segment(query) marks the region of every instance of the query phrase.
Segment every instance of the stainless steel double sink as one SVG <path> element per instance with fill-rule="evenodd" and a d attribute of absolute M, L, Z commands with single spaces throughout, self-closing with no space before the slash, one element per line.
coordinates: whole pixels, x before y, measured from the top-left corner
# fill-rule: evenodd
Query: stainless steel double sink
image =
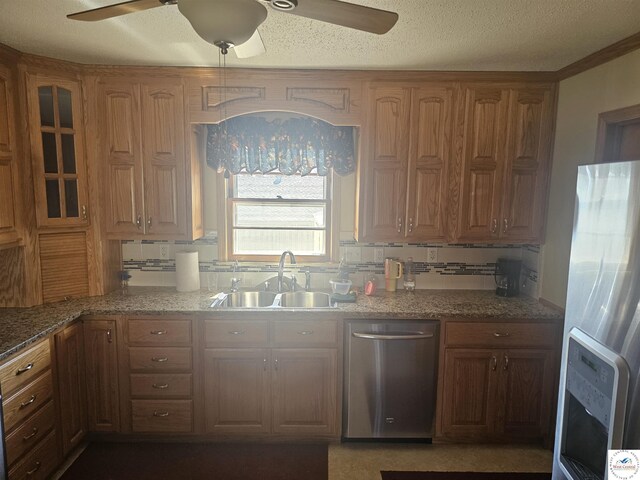
<path fill-rule="evenodd" d="M 305 291 L 287 292 L 279 294 L 274 292 L 266 291 L 240 291 L 227 294 L 225 298 L 214 302 L 211 307 L 230 308 L 320 308 L 330 308 L 335 306 L 332 304 L 330 294 L 322 292 L 313 292 Z"/>

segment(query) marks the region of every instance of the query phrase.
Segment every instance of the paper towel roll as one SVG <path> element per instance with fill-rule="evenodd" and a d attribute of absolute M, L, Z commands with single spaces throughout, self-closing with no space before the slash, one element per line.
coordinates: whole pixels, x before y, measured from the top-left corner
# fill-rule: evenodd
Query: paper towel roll
<path fill-rule="evenodd" d="M 195 291 L 200 289 L 200 281 L 198 255 L 198 251 L 184 251 L 180 252 L 176 252 L 176 287 L 178 292 L 186 292 Z"/>

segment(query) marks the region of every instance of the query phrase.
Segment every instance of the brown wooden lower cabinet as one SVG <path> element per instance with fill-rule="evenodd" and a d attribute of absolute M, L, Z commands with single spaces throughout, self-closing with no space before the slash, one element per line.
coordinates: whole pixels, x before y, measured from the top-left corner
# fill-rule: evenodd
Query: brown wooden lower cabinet
<path fill-rule="evenodd" d="M 108 432 L 118 431 L 120 427 L 119 393 L 118 374 L 118 354 L 116 338 L 116 320 L 84 319 L 83 323 L 87 396 L 89 431 Z"/>
<path fill-rule="evenodd" d="M 68 453 L 81 442 L 87 432 L 87 406 L 85 389 L 86 385 L 84 368 L 85 364 L 84 341 L 83 324 L 79 322 L 68 327 L 55 335 L 55 349 L 58 378 L 59 413 L 63 456 Z"/>
<path fill-rule="evenodd" d="M 551 350 L 514 349 L 447 348 L 444 355 L 443 386 L 441 406 L 441 435 L 448 437 L 468 438 L 482 440 L 506 440 L 514 438 L 542 438 L 549 434 L 551 413 L 555 387 L 555 352 Z"/>

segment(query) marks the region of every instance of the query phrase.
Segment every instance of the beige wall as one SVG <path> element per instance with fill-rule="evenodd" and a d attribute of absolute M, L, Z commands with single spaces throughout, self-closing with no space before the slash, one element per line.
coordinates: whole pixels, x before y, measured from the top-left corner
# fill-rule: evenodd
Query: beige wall
<path fill-rule="evenodd" d="M 640 49 L 629 54 L 565 80 L 560 83 L 556 133 L 547 225 L 546 241 L 542 251 L 541 285 L 540 296 L 560 306 L 564 306 L 566 300 L 567 280 L 574 207 L 577 165 L 594 162 L 598 114 L 604 112 L 633 105 L 640 104 Z"/>

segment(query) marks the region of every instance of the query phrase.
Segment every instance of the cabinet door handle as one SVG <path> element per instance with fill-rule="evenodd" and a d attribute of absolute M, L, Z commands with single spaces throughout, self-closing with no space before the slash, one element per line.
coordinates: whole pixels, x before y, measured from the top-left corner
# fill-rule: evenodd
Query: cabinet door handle
<path fill-rule="evenodd" d="M 28 401 L 24 402 L 21 403 L 20 406 L 21 409 L 26 407 L 32 404 L 36 399 L 36 395 L 34 394 L 35 395 L 31 395 L 30 399 Z"/>
<path fill-rule="evenodd" d="M 503 221 L 503 233 L 506 233 L 508 229 L 509 223 L 507 218 L 504 218 Z"/>
<path fill-rule="evenodd" d="M 497 338 L 509 337 L 510 335 L 510 333 L 508 332 L 495 332 L 494 331 L 493 336 Z"/>
<path fill-rule="evenodd" d="M 298 331 L 297 333 L 300 335 L 310 335 L 314 334 L 314 331 L 312 330 L 308 330 L 310 331 Z"/>
<path fill-rule="evenodd" d="M 30 363 L 25 366 L 21 368 L 20 368 L 16 371 L 15 376 L 20 375 L 32 369 L 34 365 L 33 363 Z"/>
<path fill-rule="evenodd" d="M 233 335 L 241 335 L 245 334 L 245 331 L 229 331 L 228 334 Z"/>
<path fill-rule="evenodd" d="M 398 217 L 397 224 L 397 233 L 401 233 L 402 229 L 402 217 Z"/>
<path fill-rule="evenodd" d="M 268 361 L 267 358 L 264 358 L 263 361 L 263 368 L 265 372 L 267 369 L 267 365 Z"/>
<path fill-rule="evenodd" d="M 157 389 L 164 390 L 162 389 L 166 389 L 170 386 L 167 383 L 161 384 L 154 383 L 152 386 L 152 388 Z"/>
<path fill-rule="evenodd" d="M 497 358 L 495 355 L 491 357 L 492 363 L 491 369 L 492 371 L 496 371 L 497 369 Z"/>
<path fill-rule="evenodd" d="M 161 363 L 167 362 L 168 361 L 168 357 L 153 357 L 150 359 L 154 362 Z"/>
<path fill-rule="evenodd" d="M 113 342 L 112 333 L 112 329 L 108 329 L 106 333 L 107 337 L 108 344 Z"/>
<path fill-rule="evenodd" d="M 509 358 L 507 354 L 504 354 L 504 364 L 503 368 L 506 372 L 508 370 L 509 366 Z"/>
<path fill-rule="evenodd" d="M 147 222 L 149 229 L 150 230 L 151 230 L 153 225 L 152 218 L 153 217 L 149 217 L 149 218 Z"/>
<path fill-rule="evenodd" d="M 35 467 L 32 469 L 26 472 L 27 476 L 31 476 L 32 475 L 37 471 L 39 470 L 41 466 L 41 462 L 40 461 L 36 461 L 35 463 Z"/>
<path fill-rule="evenodd" d="M 23 441 L 26 441 L 30 439 L 35 436 L 38 432 L 38 428 L 37 427 L 33 427 L 32 431 L 33 432 L 28 435 L 23 436 Z"/>
<path fill-rule="evenodd" d="M 167 417 L 169 416 L 169 412 L 167 411 L 154 411 L 153 414 L 153 416 L 158 417 Z"/>
<path fill-rule="evenodd" d="M 409 224 L 408 229 L 409 233 L 412 233 L 413 227 L 413 218 L 409 218 Z"/>
<path fill-rule="evenodd" d="M 491 223 L 490 233 L 495 234 L 497 231 L 497 220 L 498 219 L 494 218 Z"/>
<path fill-rule="evenodd" d="M 87 209 L 86 205 L 82 205 L 81 210 L 82 218 L 83 220 L 87 220 L 88 218 Z"/>
<path fill-rule="evenodd" d="M 138 229 L 141 229 L 142 227 L 142 219 L 141 215 L 138 215 L 137 217 L 136 224 Z"/>
<path fill-rule="evenodd" d="M 156 330 L 150 331 L 150 334 L 155 335 L 163 335 L 167 334 L 167 330 L 166 329 L 164 330 Z"/>
<path fill-rule="evenodd" d="M 275 369 L 277 372 L 278 368 L 278 360 L 279 359 L 275 358 Z"/>

